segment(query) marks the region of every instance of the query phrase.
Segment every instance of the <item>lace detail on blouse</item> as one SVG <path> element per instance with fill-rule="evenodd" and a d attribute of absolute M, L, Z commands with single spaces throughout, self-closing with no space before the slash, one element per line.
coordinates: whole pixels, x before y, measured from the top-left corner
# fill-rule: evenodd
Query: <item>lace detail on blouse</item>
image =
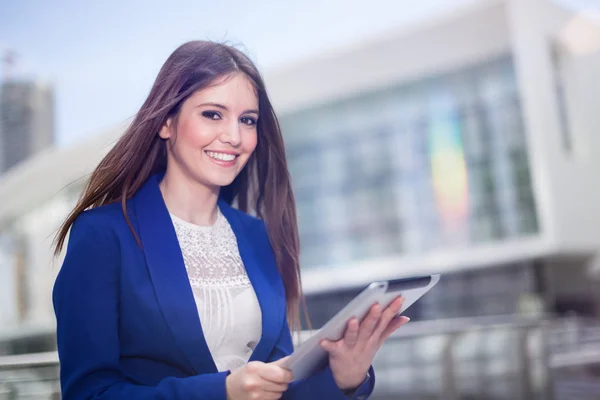
<path fill-rule="evenodd" d="M 199 226 L 183 220 L 172 214 L 171 217 L 182 252 L 186 269 L 189 277 L 206 341 L 219 371 L 238 369 L 246 363 L 261 337 L 261 310 L 254 291 L 240 256 L 235 235 L 226 219 L 219 210 L 216 222 L 213 226 Z"/>

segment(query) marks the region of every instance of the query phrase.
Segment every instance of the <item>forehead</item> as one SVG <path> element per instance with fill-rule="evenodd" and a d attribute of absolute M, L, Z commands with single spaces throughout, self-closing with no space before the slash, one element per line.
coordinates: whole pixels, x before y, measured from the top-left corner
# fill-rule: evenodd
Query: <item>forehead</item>
<path fill-rule="evenodd" d="M 190 99 L 198 103 L 209 102 L 217 103 L 233 107 L 238 106 L 244 108 L 257 108 L 258 103 L 258 99 L 255 87 L 245 74 L 239 73 L 240 74 L 230 75 L 216 80 L 213 84 L 193 94 Z"/>

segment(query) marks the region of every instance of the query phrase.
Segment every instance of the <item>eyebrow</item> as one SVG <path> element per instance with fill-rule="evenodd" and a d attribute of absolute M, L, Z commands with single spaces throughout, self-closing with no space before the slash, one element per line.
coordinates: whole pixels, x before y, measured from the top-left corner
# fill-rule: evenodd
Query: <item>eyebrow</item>
<path fill-rule="evenodd" d="M 223 110 L 227 111 L 229 110 L 227 106 L 217 103 L 210 102 L 206 103 L 203 103 L 198 105 L 197 107 L 206 106 L 210 106 L 222 109 Z M 253 113 L 258 115 L 260 112 L 256 109 L 248 109 L 241 113 L 244 114 Z"/>

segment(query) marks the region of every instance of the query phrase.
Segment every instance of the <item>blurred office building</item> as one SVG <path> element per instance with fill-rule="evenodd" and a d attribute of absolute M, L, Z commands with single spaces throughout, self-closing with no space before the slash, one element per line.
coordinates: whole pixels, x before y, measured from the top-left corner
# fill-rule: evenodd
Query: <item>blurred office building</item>
<path fill-rule="evenodd" d="M 370 281 L 441 272 L 441 283 L 408 311 L 413 320 L 514 315 L 576 315 L 597 317 L 600 310 L 600 181 L 600 117 L 596 105 L 600 90 L 600 27 L 597 22 L 565 9 L 548 0 L 493 0 L 476 2 L 430 20 L 266 73 L 267 86 L 282 123 L 299 215 L 303 283 L 314 328 L 319 327 Z M 0 303 L 12 305 L 0 315 L 0 333 L 5 330 L 5 343 L 24 343 L 23 338 L 42 345 L 54 328 L 50 300 L 51 280 L 61 261 L 51 259 L 50 236 L 75 202 L 84 180 L 122 131 L 118 130 L 88 140 L 73 148 L 47 150 L 0 180 L 0 285 Z"/>
<path fill-rule="evenodd" d="M 594 105 L 600 92 L 600 38 L 598 22 L 568 12 L 545 0 L 479 2 L 433 21 L 303 62 L 268 76 L 268 83 L 282 119 L 299 212 L 304 278 L 310 313 L 317 328 L 371 280 L 436 272 L 444 274 L 439 286 L 408 311 L 412 318 L 424 319 L 522 313 L 544 313 L 598 315 L 599 296 L 597 252 L 600 248 L 600 191 L 597 184 L 600 154 L 600 117 Z"/>
<path fill-rule="evenodd" d="M 0 84 L 0 175 L 13 167 L 54 144 L 54 100 L 52 88 L 48 85 L 37 82 L 7 79 Z"/>

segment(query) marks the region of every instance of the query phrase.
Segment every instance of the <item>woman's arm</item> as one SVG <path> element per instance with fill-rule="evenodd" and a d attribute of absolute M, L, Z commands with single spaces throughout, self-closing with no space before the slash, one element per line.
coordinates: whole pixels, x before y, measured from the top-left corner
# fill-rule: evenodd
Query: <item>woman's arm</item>
<path fill-rule="evenodd" d="M 320 372 L 307 379 L 290 384 L 282 399 L 290 400 L 311 399 L 322 399 L 342 400 L 353 399 L 360 400 L 367 399 L 373 391 L 375 383 L 375 376 L 372 367 L 369 371 L 369 378 L 349 395 L 345 394 L 336 384 L 329 365 Z M 267 362 L 275 361 L 288 355 L 293 352 L 293 344 L 289 326 L 286 319 L 277 343 Z"/>
<path fill-rule="evenodd" d="M 201 375 L 184 378 L 168 378 L 151 387 L 131 384 L 119 371 L 120 350 L 118 331 L 119 309 L 119 243 L 109 229 L 102 229 L 102 219 L 93 214 L 85 213 L 78 217 L 71 230 L 66 256 L 54 287 L 53 299 L 57 322 L 58 351 L 60 360 L 60 379 L 64 399 L 177 399 L 224 400 L 226 396 L 225 380 L 228 372 Z"/>

